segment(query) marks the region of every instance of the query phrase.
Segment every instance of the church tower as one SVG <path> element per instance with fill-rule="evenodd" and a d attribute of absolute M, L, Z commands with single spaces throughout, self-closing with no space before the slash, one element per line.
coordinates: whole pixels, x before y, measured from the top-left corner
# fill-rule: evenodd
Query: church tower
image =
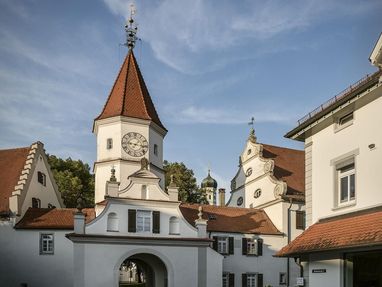
<path fill-rule="evenodd" d="M 204 179 L 203 180 L 201 184 L 201 188 L 205 191 L 207 200 L 210 206 L 211 205 L 216 205 L 216 194 L 217 184 L 216 180 L 212 178 L 210 174 L 210 170 L 208 170 L 208 174 L 206 178 Z"/>
<path fill-rule="evenodd" d="M 114 168 L 116 180 L 120 183 L 120 190 L 128 186 L 128 176 L 139 170 L 141 159 L 146 158 L 149 162 L 149 169 L 160 178 L 160 185 L 164 189 L 163 150 L 163 140 L 167 132 L 157 113 L 134 55 L 133 48 L 137 39 L 136 34 L 137 29 L 131 16 L 126 27 L 127 38 L 126 45 L 129 49 L 107 100 L 99 116 L 94 120 L 93 131 L 97 139 L 97 160 L 94 165 L 95 177 L 95 203 L 104 200 L 106 184 L 110 177 L 111 169 Z"/>

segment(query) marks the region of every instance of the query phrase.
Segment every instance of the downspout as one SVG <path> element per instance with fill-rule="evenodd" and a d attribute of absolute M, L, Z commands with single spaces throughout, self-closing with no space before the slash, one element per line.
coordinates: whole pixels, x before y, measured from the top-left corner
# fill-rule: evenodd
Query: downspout
<path fill-rule="evenodd" d="M 291 241 L 291 214 L 292 200 L 290 197 L 289 202 L 290 202 L 287 213 L 288 213 L 287 216 L 287 240 L 288 246 Z M 288 256 L 287 261 L 287 286 L 289 287 L 290 285 L 290 260 Z"/>
<path fill-rule="evenodd" d="M 301 265 L 301 261 L 300 257 L 294 257 L 294 260 L 296 264 L 300 267 L 300 277 L 302 278 L 304 275 L 304 268 L 302 264 Z"/>

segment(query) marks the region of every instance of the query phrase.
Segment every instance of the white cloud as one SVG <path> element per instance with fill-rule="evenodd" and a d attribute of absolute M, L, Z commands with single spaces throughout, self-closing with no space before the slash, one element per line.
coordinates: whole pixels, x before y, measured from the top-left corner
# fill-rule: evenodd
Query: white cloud
<path fill-rule="evenodd" d="M 289 110 L 284 113 L 277 112 L 277 110 L 260 111 L 246 112 L 242 110 L 237 110 L 233 108 L 213 108 L 203 107 L 189 106 L 180 110 L 167 111 L 169 117 L 174 123 L 181 124 L 241 124 L 246 123 L 253 115 L 258 123 L 279 123 L 283 124 L 288 123 L 294 123 L 295 119 Z"/>
<path fill-rule="evenodd" d="M 137 19 L 139 23 L 139 36 L 149 43 L 157 59 L 178 71 L 185 73 L 197 73 L 194 63 L 200 54 L 222 51 L 234 46 L 243 45 L 249 40 L 253 41 L 258 44 L 264 44 L 266 40 L 281 34 L 304 29 L 320 21 L 324 21 L 331 17 L 337 17 L 348 14 L 361 13 L 378 5 L 378 1 L 363 1 L 361 6 L 357 1 L 301 0 L 286 1 L 282 0 L 260 1 L 208 1 L 196 0 L 192 1 L 186 0 L 165 0 L 151 3 L 137 2 L 138 8 Z M 129 16 L 129 5 L 132 1 L 122 0 L 103 0 L 113 13 L 127 17 Z M 207 63 L 202 68 L 210 70 L 221 66 L 221 56 L 219 60 L 215 59 L 203 60 Z"/>

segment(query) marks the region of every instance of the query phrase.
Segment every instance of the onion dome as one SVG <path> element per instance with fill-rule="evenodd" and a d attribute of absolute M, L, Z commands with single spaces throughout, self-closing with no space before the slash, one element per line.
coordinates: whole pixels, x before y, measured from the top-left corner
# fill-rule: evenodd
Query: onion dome
<path fill-rule="evenodd" d="M 210 172 L 210 170 L 208 170 L 208 176 L 204 179 L 203 180 L 201 184 L 201 188 L 212 188 L 216 189 L 217 187 L 217 181 L 211 177 Z"/>

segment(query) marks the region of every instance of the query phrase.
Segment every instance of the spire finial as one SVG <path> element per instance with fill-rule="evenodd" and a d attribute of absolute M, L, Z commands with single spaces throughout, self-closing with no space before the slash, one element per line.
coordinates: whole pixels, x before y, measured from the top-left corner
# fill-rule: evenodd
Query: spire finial
<path fill-rule="evenodd" d="M 255 121 L 254 117 L 252 117 L 250 122 L 248 122 L 248 125 L 251 125 L 250 136 L 249 135 L 249 140 L 255 143 L 257 141 L 257 137 L 255 135 L 254 123 Z"/>
<path fill-rule="evenodd" d="M 136 37 L 137 31 L 137 25 L 136 25 L 134 20 L 133 17 L 136 13 L 136 9 L 134 4 L 130 4 L 130 16 L 125 26 L 126 38 L 126 43 L 123 45 L 127 46 L 131 51 L 135 46 L 135 44 L 138 39 L 137 35 Z"/>
<path fill-rule="evenodd" d="M 198 211 L 198 220 L 202 220 L 203 211 L 202 210 L 202 206 L 199 206 L 198 209 L 199 213 Z"/>
<path fill-rule="evenodd" d="M 112 165 L 111 170 L 111 176 L 109 181 L 111 182 L 115 182 L 117 181 L 115 175 L 116 170 L 115 169 L 114 165 Z"/>

